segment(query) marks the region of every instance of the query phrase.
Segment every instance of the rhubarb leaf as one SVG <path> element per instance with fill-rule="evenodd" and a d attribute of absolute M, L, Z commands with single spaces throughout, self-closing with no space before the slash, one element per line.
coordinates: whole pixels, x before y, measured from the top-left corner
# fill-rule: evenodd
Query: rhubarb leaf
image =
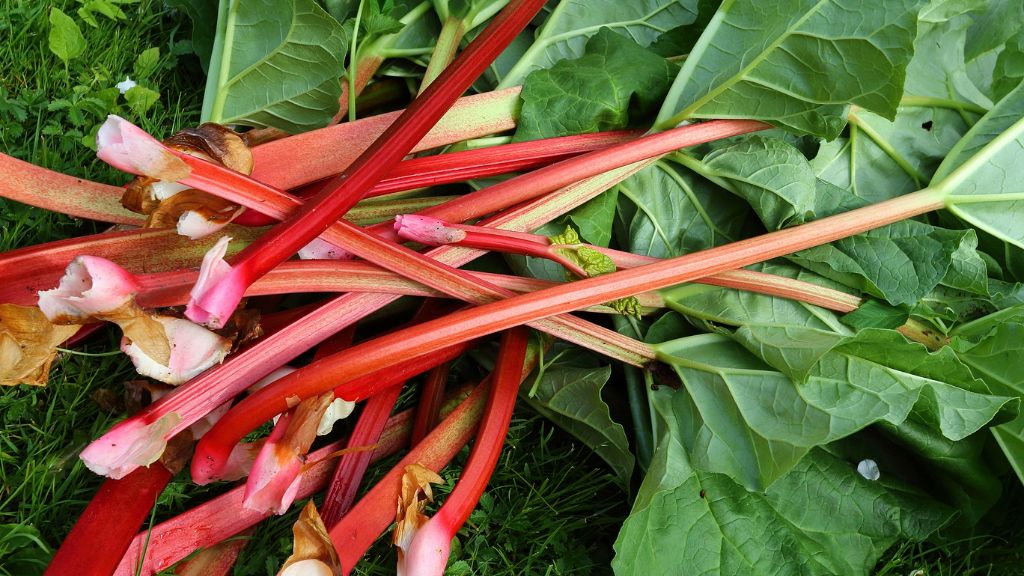
<path fill-rule="evenodd" d="M 675 256 L 720 245 L 740 237 L 749 207 L 730 198 L 724 191 L 671 162 L 658 161 L 619 184 L 617 225 L 620 244 L 633 253 L 662 258 Z"/>
<path fill-rule="evenodd" d="M 534 72 L 527 78 L 520 97 L 523 103 L 514 140 L 519 141 L 626 128 L 652 116 L 669 88 L 676 67 L 627 38 L 605 28 L 588 40 L 583 54 L 579 58 L 562 60 L 550 68 Z"/>
<path fill-rule="evenodd" d="M 958 111 L 925 106 L 901 107 L 893 122 L 865 110 L 858 110 L 854 116 L 856 122 L 850 126 L 850 137 L 844 137 L 822 144 L 810 164 L 818 177 L 847 190 L 859 198 L 874 203 L 915 191 L 923 187 L 944 157 L 966 132 L 969 126 Z"/>
<path fill-rule="evenodd" d="M 932 181 L 932 187 L 945 191 L 947 207 L 953 214 L 1003 241 L 1024 249 L 1024 148 L 1024 84 L 1021 84 L 995 105 L 964 137 L 954 148 L 940 166 Z"/>
<path fill-rule="evenodd" d="M 698 0 L 634 0 L 626 3 L 615 0 L 586 1 L 560 1 L 549 14 L 530 47 L 502 79 L 497 88 L 505 88 L 522 84 L 528 75 L 535 70 L 549 68 L 561 59 L 580 57 L 583 53 L 587 39 L 605 27 L 632 39 L 641 46 L 646 47 L 659 38 L 664 31 L 691 23 L 696 19 Z"/>
<path fill-rule="evenodd" d="M 946 276 L 951 267 L 954 256 L 963 249 L 972 250 L 977 240 L 970 231 L 942 229 L 918 222 L 907 220 L 828 244 L 795 253 L 788 259 L 815 272 L 861 291 L 883 299 L 893 305 L 913 305 L 938 285 Z"/>
<path fill-rule="evenodd" d="M 348 35 L 346 30 L 312 0 L 294 0 L 282 3 L 262 3 L 255 0 L 238 0 L 229 9 L 223 4 L 218 20 L 218 39 L 213 48 L 202 117 L 206 120 L 220 123 L 277 128 L 290 132 L 299 132 L 325 126 L 338 110 L 341 87 L 338 79 L 344 72 L 343 63 Z"/>
<path fill-rule="evenodd" d="M 569 218 L 579 231 L 580 236 L 588 243 L 599 246 L 608 247 L 611 239 L 618 197 L 618 188 L 612 188 L 595 197 L 569 213 Z"/>
<path fill-rule="evenodd" d="M 178 9 L 187 14 L 192 23 L 192 50 L 198 58 L 204 72 L 208 72 L 215 39 L 217 18 L 217 3 L 207 0 L 168 0 L 168 5 Z"/>
<path fill-rule="evenodd" d="M 1024 31 L 1021 31 L 1010 39 L 996 60 L 993 84 L 993 91 L 996 98 L 1001 98 L 1008 94 L 1024 80 Z"/>
<path fill-rule="evenodd" d="M 922 540 L 950 520 L 957 512 L 931 499 L 924 492 L 886 474 L 876 482 L 859 476 L 855 463 L 816 449 L 766 492 L 749 491 L 725 475 L 699 471 L 684 447 L 671 437 L 660 443 L 630 514 L 619 533 L 614 546 L 616 554 L 612 564 L 616 574 L 672 574 L 685 565 L 689 573 L 730 575 L 867 574 L 884 551 L 900 539 Z"/>
<path fill-rule="evenodd" d="M 747 117 L 769 121 L 793 131 L 835 138 L 843 127 L 846 106 L 852 103 L 892 119 L 902 94 L 905 71 L 913 53 L 918 0 L 889 1 L 883 5 L 867 0 L 853 2 L 797 0 L 768 4 L 750 0 L 724 2 L 685 61 L 659 114 L 657 127 L 666 128 L 693 118 Z"/>
<path fill-rule="evenodd" d="M 716 149 L 706 155 L 700 163 L 691 167 L 706 177 L 723 179 L 731 186 L 731 190 L 747 201 L 768 229 L 776 229 L 805 222 L 813 213 L 815 204 L 816 178 L 806 158 L 793 146 L 780 139 L 755 135 L 728 146 Z"/>
<path fill-rule="evenodd" d="M 993 314 L 964 326 L 965 330 L 953 331 L 957 338 L 952 345 L 959 358 L 992 387 L 1000 393 L 1024 397 L 1024 366 L 1018 361 L 1024 351 L 1024 318 L 1021 314 L 1024 309 L 1019 306 Z M 995 437 L 1018 477 L 1024 482 L 1024 415 L 1020 415 L 1015 420 L 992 429 Z"/>
<path fill-rule="evenodd" d="M 871 328 L 897 329 L 905 323 L 909 317 L 909 313 L 904 310 L 884 304 L 876 300 L 867 300 L 856 309 L 842 317 L 843 323 L 856 329 Z"/>
<path fill-rule="evenodd" d="M 977 88 L 968 75 L 965 53 L 965 44 L 972 18 L 966 15 L 960 15 L 948 20 L 922 21 L 919 25 L 919 35 L 915 43 L 916 54 L 907 69 L 907 79 L 905 90 L 908 97 L 924 97 L 963 103 L 966 109 L 979 106 L 984 108 L 991 105 L 991 100 Z"/>
<path fill-rule="evenodd" d="M 628 486 L 635 462 L 623 427 L 612 419 L 609 408 L 601 397 L 601 392 L 611 374 L 610 365 L 599 369 L 557 365 L 545 370 L 532 397 L 525 395 L 520 396 L 533 408 L 587 445 L 611 467 L 622 486 Z"/>

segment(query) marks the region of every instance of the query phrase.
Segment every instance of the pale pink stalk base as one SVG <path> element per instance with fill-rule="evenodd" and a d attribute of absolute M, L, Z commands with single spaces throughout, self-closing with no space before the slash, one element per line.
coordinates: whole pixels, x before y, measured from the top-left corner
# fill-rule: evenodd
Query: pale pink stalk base
<path fill-rule="evenodd" d="M 262 512 L 273 513 L 279 515 L 287 511 L 295 499 L 304 462 L 304 458 L 293 450 L 278 444 L 287 429 L 287 422 L 277 424 L 271 435 L 264 444 L 252 465 L 251 471 L 246 484 L 243 505 L 247 509 Z M 287 413 L 282 419 L 290 418 L 291 413 Z"/>
<path fill-rule="evenodd" d="M 413 214 L 396 215 L 394 228 L 401 238 L 427 245 L 433 246 L 457 243 L 464 239 L 466 235 L 465 231 L 452 227 L 447 223 L 435 218 Z"/>
<path fill-rule="evenodd" d="M 126 172 L 167 181 L 176 181 L 188 176 L 190 169 L 187 164 L 173 154 L 160 142 L 137 126 L 115 115 L 108 115 L 107 119 L 100 128 L 96 137 L 97 157 L 112 166 Z"/>
<path fill-rule="evenodd" d="M 54 289 L 39 292 L 38 306 L 50 321 L 60 321 L 77 320 L 83 323 L 92 317 L 112 312 L 129 303 L 141 287 L 133 275 L 107 259 L 91 256 L 77 256 L 67 267 L 58 287 Z"/>
<path fill-rule="evenodd" d="M 181 384 L 211 367 L 222 362 L 230 350 L 232 342 L 188 320 L 166 316 L 153 316 L 163 326 L 170 351 L 170 359 L 166 366 L 158 362 L 146 354 L 136 343 L 132 342 L 126 337 L 122 338 L 120 349 L 130 357 L 139 374 L 173 385 Z"/>
<path fill-rule="evenodd" d="M 232 481 L 241 479 L 247 477 L 253 468 L 255 461 L 263 446 L 265 439 L 261 439 L 250 443 L 240 443 L 235 445 L 228 458 L 228 463 L 224 471 L 221 473 L 220 480 L 225 481 Z"/>
<path fill-rule="evenodd" d="M 436 515 L 420 527 L 413 539 L 405 558 L 404 576 L 439 576 L 444 574 L 448 559 L 450 554 L 451 536 L 447 527 L 443 525 L 443 521 Z"/>
<path fill-rule="evenodd" d="M 234 311 L 243 296 L 248 284 L 236 269 L 232 268 L 224 259 L 231 237 L 222 237 L 217 243 L 204 257 L 197 282 L 190 293 L 190 299 L 186 309 L 186 317 L 195 322 L 206 325 L 214 329 L 221 328 Z M 211 291 L 216 285 L 221 287 L 216 293 L 217 298 L 207 298 Z M 199 300 L 204 300 L 204 304 L 200 307 Z"/>
<path fill-rule="evenodd" d="M 171 412 L 148 424 L 140 419 L 130 419 L 117 424 L 101 438 L 87 446 L 79 456 L 87 467 L 95 473 L 115 479 L 120 479 L 139 466 L 148 466 L 159 459 L 174 428 L 181 419 L 177 413 Z"/>

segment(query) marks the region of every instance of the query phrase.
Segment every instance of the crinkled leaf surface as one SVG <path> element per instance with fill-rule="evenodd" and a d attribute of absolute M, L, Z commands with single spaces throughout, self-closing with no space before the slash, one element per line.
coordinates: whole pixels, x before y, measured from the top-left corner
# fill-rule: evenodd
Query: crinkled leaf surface
<path fill-rule="evenodd" d="M 609 365 L 599 369 L 557 365 L 545 371 L 533 397 L 521 396 L 529 405 L 579 439 L 603 459 L 613 470 L 622 485 L 628 485 L 634 466 L 634 459 L 623 427 L 612 419 L 609 408 L 601 397 L 601 392 L 612 373 Z"/>
<path fill-rule="evenodd" d="M 725 191 L 672 162 L 661 159 L 618 185 L 618 200 L 617 227 L 620 245 L 634 253 L 657 257 L 670 257 L 719 245 L 739 237 L 749 209 L 741 203 L 736 201 Z"/>
<path fill-rule="evenodd" d="M 514 140 L 520 141 L 625 128 L 654 113 L 668 89 L 677 68 L 661 57 L 643 48 L 630 39 L 604 28 L 588 40 L 583 54 L 578 58 L 559 61 L 550 68 L 536 71 L 528 76 L 521 94 L 522 109 Z"/>
<path fill-rule="evenodd" d="M 700 163 L 691 167 L 707 177 L 724 179 L 730 185 L 732 190 L 750 204 L 755 212 L 768 229 L 777 229 L 788 225 L 802 223 L 814 212 L 816 179 L 808 161 L 795 147 L 781 139 L 753 135 L 729 146 L 718 148 L 706 155 Z"/>
<path fill-rule="evenodd" d="M 856 473 L 856 462 L 846 461 L 818 448 L 764 493 L 748 491 L 726 475 L 704 472 L 692 464 L 686 447 L 668 437 L 660 445 L 633 507 L 616 540 L 613 567 L 617 574 L 674 574 L 684 565 L 688 574 L 713 574 L 745 576 L 867 574 L 882 553 L 900 538 L 923 539 L 947 522 L 955 512 L 926 497 L 922 492 L 895 479 L 867 480 Z"/>
<path fill-rule="evenodd" d="M 978 243 L 971 231 L 941 229 L 920 222 L 907 220 L 828 244 L 795 253 L 788 258 L 802 266 L 862 291 L 884 299 L 893 305 L 914 304 L 943 280 L 951 266 L 952 259 L 965 244 L 970 250 Z"/>
<path fill-rule="evenodd" d="M 583 54 L 587 39 L 604 27 L 631 38 L 642 46 L 648 46 L 667 30 L 691 23 L 696 19 L 698 0 L 633 0 L 626 2 L 615 0 L 561 0 L 553 9 L 538 32 L 534 42 L 502 79 L 498 87 L 504 88 L 522 84 L 528 75 L 535 70 L 548 68 L 560 60 L 578 57 Z"/>
<path fill-rule="evenodd" d="M 347 33 L 339 24 L 312 0 L 293 0 L 289 2 L 275 2 L 268 0 L 237 0 L 222 8 L 218 24 L 221 42 L 215 43 L 209 69 L 207 93 L 204 102 L 203 119 L 220 123 L 275 127 L 293 133 L 325 126 L 337 111 L 341 87 L 338 79 L 344 72 L 342 61 L 346 52 Z"/>
<path fill-rule="evenodd" d="M 752 0 L 725 1 L 685 61 L 658 117 L 657 126 L 667 127 L 689 118 L 747 117 L 766 120 L 795 131 L 835 139 L 844 124 L 843 115 L 848 102 L 893 118 L 903 89 L 904 70 L 913 53 L 918 0 L 900 0 L 881 4 L 867 0 L 844 2 L 833 0 L 791 0 L 769 3 Z"/>

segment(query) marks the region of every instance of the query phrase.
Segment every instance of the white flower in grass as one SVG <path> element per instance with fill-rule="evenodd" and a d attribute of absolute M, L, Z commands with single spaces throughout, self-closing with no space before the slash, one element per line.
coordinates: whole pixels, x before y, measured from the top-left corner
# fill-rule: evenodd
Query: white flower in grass
<path fill-rule="evenodd" d="M 125 80 L 116 84 L 115 86 L 121 94 L 125 94 L 130 89 L 137 86 L 137 83 L 133 81 L 130 77 L 126 76 Z"/>

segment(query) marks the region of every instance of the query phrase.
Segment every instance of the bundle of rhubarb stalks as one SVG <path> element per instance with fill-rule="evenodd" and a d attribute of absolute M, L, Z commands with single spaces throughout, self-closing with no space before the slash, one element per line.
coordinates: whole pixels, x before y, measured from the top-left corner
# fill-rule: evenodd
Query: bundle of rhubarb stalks
<path fill-rule="evenodd" d="M 970 43 L 1008 7 L 980 2 L 801 2 L 770 12 L 755 0 L 603 3 L 486 0 L 413 4 L 222 1 L 211 34 L 202 124 L 161 140 L 114 114 L 96 132 L 96 157 L 134 178 L 124 186 L 81 180 L 0 155 L 0 196 L 115 227 L 105 232 L 0 253 L 0 379 L 4 385 L 45 385 L 58 355 L 112 328 L 139 375 L 132 392 L 149 400 L 79 452 L 85 467 L 107 478 L 52 558 L 47 574 L 229 574 L 253 526 L 307 498 L 279 574 L 349 574 L 375 541 L 391 528 L 401 574 L 444 574 L 454 539 L 487 488 L 519 397 L 598 453 L 625 486 L 640 485 L 614 546 L 616 573 L 865 574 L 893 543 L 958 537 L 987 529 L 986 514 L 1024 473 L 1024 422 L 1017 414 L 1024 383 L 1018 355 L 1024 345 L 1024 291 L 1017 282 L 1024 246 L 1024 89 L 1011 64 L 1023 53 L 1019 34 L 972 60 Z M 178 516 L 146 525 L 157 497 L 179 472 L 197 484 L 232 483 L 220 495 Z M 356 96 L 399 78 L 409 97 L 403 110 L 355 119 Z M 432 503 L 439 472 L 468 444 L 471 456 L 444 501 Z M 374 484 L 363 480 L 375 460 L 401 456 Z M 454 361 L 489 375 L 472 383 L 455 378 Z M 196 2 L 176 2 L 195 19 L 195 45 L 205 25 Z M 611 410 L 600 393 L 609 377 L 622 391 Z M 395 410 L 406 388 L 416 386 L 414 408 Z"/>

